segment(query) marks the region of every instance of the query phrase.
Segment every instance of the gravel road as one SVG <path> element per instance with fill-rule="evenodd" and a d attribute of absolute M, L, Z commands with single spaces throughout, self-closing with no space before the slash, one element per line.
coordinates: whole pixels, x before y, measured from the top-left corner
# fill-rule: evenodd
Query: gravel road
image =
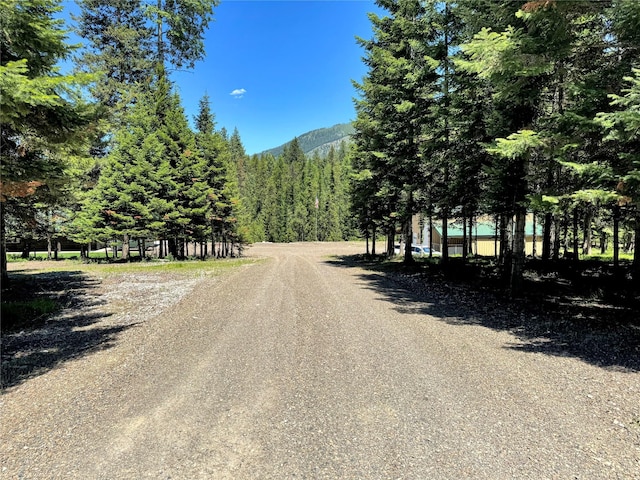
<path fill-rule="evenodd" d="M 290 479 L 640 479 L 640 374 L 637 370 L 597 366 L 572 356 L 551 355 L 519 348 L 521 341 L 513 332 L 488 328 L 470 321 L 460 322 L 437 296 L 393 295 L 405 287 L 377 273 L 343 265 L 327 255 L 360 253 L 361 244 L 263 244 L 250 247 L 247 255 L 267 258 L 218 277 L 198 279 L 174 295 L 176 302 L 159 302 L 152 292 L 146 295 L 144 316 L 112 315 L 101 321 L 121 324 L 105 343 L 11 387 L 0 397 L 1 479 Z M 82 328 L 107 328 L 98 322 Z"/>

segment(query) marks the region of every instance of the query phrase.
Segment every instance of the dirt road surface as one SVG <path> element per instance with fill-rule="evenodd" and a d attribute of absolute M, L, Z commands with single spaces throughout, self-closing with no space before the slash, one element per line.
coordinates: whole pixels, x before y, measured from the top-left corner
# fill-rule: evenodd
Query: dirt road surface
<path fill-rule="evenodd" d="M 0 478 L 5 479 L 475 479 L 640 479 L 640 373 L 635 370 L 597 366 L 571 356 L 550 355 L 521 348 L 513 332 L 489 328 L 470 321 L 460 322 L 438 298 L 427 295 L 407 301 L 400 286 L 380 274 L 345 265 L 328 254 L 360 253 L 361 245 L 343 244 L 264 245 L 251 246 L 248 255 L 267 258 L 219 277 L 198 280 L 174 304 L 162 304 L 149 293 L 144 316 L 111 316 L 129 324 L 113 333 L 102 347 L 59 363 L 47 371 L 11 386 L 0 398 Z"/>

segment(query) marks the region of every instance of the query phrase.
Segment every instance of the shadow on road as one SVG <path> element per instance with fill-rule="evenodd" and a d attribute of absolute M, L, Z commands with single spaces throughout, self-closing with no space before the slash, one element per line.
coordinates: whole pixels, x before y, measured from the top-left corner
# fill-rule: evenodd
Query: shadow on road
<path fill-rule="evenodd" d="M 577 302 L 559 307 L 547 303 L 511 300 L 487 291 L 447 281 L 418 272 L 406 273 L 386 270 L 383 265 L 370 262 L 363 262 L 359 256 L 343 256 L 326 262 L 337 267 L 358 267 L 364 269 L 360 276 L 365 286 L 381 294 L 384 300 L 392 303 L 397 312 L 428 315 L 451 325 L 480 325 L 491 329 L 511 332 L 518 340 L 504 347 L 528 352 L 567 357 L 574 357 L 600 367 L 628 372 L 640 372 L 640 326 L 637 322 L 637 315 L 629 311 L 617 310 L 612 306 Z"/>
<path fill-rule="evenodd" d="M 109 325 L 99 324 L 112 315 L 99 308 L 105 304 L 97 291 L 100 281 L 89 277 L 82 272 L 71 271 L 32 273 L 18 271 L 11 274 L 11 288 L 3 291 L 3 305 L 1 368 L 1 389 L 7 389 L 19 385 L 28 379 L 43 374 L 61 364 L 113 346 L 118 335 L 133 325 Z M 9 316 L 11 301 L 26 301 L 35 299 L 45 299 L 56 304 L 59 308 L 56 312 L 34 317 L 16 324 Z"/>

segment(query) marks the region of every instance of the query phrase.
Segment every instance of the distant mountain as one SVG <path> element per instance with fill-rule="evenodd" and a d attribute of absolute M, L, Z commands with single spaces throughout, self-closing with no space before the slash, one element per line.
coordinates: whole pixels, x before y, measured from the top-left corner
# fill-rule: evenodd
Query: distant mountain
<path fill-rule="evenodd" d="M 355 132 L 354 128 L 350 122 L 345 124 L 338 124 L 331 127 L 317 129 L 303 134 L 297 137 L 299 145 L 306 155 L 313 155 L 316 151 L 321 156 L 327 155 L 331 147 L 339 147 L 341 141 L 345 140 L 348 141 L 350 136 Z M 286 143 L 282 145 L 265 151 L 260 154 L 271 154 L 277 157 L 283 153 Z"/>

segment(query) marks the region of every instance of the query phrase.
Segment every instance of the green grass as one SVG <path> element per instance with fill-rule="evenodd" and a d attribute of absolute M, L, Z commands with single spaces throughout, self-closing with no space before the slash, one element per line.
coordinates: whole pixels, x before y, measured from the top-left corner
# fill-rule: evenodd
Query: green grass
<path fill-rule="evenodd" d="M 175 261 L 164 261 L 158 260 L 145 262 L 123 263 L 95 264 L 80 264 L 83 271 L 107 275 L 113 275 L 125 273 L 169 273 L 188 276 L 199 275 L 212 275 L 248 264 L 255 263 L 256 259 L 235 258 L 231 259 L 211 259 L 203 261 L 199 260 Z"/>
<path fill-rule="evenodd" d="M 231 258 L 227 259 L 188 260 L 180 261 L 157 260 L 126 262 L 121 263 L 113 262 L 89 262 L 73 259 L 61 260 L 57 262 L 43 264 L 42 268 L 37 268 L 37 263 L 30 266 L 29 271 L 34 273 L 50 271 L 65 271 L 70 270 L 86 272 L 100 277 L 104 277 L 121 274 L 140 273 L 174 274 L 188 276 L 208 276 L 213 275 L 248 264 L 255 263 L 260 260 L 244 258 Z"/>
<path fill-rule="evenodd" d="M 21 258 L 21 254 L 11 254 L 7 256 L 7 261 L 11 263 L 33 261 L 43 261 L 48 260 L 46 253 L 39 252 L 35 254 L 30 254 L 29 259 Z M 75 252 L 58 252 L 58 260 L 79 260 L 80 258 L 79 253 Z M 104 250 L 97 250 L 89 253 L 89 258 L 96 260 L 107 260 Z M 139 258 L 137 250 L 131 252 L 131 258 Z M 113 255 L 110 251 L 108 260 L 113 260 Z M 53 254 L 51 259 L 53 261 Z"/>
<path fill-rule="evenodd" d="M 31 325 L 39 320 L 60 309 L 60 305 L 54 300 L 50 298 L 37 298 L 39 299 L 6 302 L 2 302 L 1 307 L 1 315 L 4 320 L 3 324 L 3 328 L 10 327 L 13 329 L 18 329 L 22 326 L 27 325 Z"/>
<path fill-rule="evenodd" d="M 595 260 L 605 262 L 609 262 L 607 263 L 613 262 L 613 251 L 608 251 L 603 254 L 599 253 L 593 253 L 590 255 L 580 255 L 580 259 L 589 260 Z M 633 253 L 629 253 L 619 252 L 619 260 L 623 261 L 627 261 L 631 262 L 633 259 Z"/>

